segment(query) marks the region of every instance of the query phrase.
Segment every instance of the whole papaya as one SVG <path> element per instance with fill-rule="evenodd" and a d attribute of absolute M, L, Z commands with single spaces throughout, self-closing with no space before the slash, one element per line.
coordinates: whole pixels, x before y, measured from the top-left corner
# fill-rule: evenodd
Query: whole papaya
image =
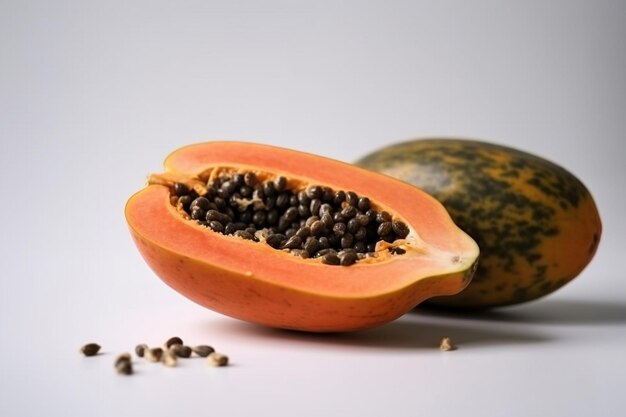
<path fill-rule="evenodd" d="M 577 276 L 593 258 L 601 237 L 601 222 L 597 207 L 588 189 L 572 174 L 560 166 L 537 156 L 515 149 L 485 142 L 455 139 L 420 139 L 385 147 L 368 155 L 357 161 L 358 165 L 401 179 L 426 191 L 442 202 L 457 225 L 475 239 L 481 251 L 478 269 L 471 284 L 458 295 L 433 298 L 428 304 L 450 307 L 480 309 L 526 302 L 553 292 Z"/>

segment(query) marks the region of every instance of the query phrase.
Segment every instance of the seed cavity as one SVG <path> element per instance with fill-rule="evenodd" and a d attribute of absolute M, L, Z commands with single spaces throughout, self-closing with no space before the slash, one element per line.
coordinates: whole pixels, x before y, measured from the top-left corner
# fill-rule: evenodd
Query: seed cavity
<path fill-rule="evenodd" d="M 202 195 L 184 183 L 173 183 L 171 194 L 173 203 L 190 218 L 214 232 L 256 242 L 264 243 L 277 250 L 282 250 L 303 258 L 320 258 L 321 262 L 328 265 L 350 266 L 362 259 L 377 257 L 377 243 L 386 242 L 382 249 L 392 255 L 401 255 L 407 251 L 389 244 L 406 238 L 411 233 L 407 224 L 398 219 L 394 219 L 390 213 L 377 209 L 367 196 L 360 196 L 353 191 L 334 190 L 329 187 L 314 184 L 302 189 L 291 189 L 288 180 L 283 176 L 266 180 L 252 171 L 231 173 L 226 170 L 209 178 L 206 184 L 206 193 Z M 321 252 L 331 248 L 334 252 Z"/>

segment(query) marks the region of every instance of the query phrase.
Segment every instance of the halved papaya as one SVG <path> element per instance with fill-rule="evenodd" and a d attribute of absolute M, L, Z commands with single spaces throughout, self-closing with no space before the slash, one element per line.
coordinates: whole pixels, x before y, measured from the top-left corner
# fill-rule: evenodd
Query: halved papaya
<path fill-rule="evenodd" d="M 228 316 L 271 327 L 317 332 L 350 331 L 373 327 L 396 319 L 427 298 L 458 293 L 470 282 L 479 253 L 477 244 L 454 224 L 444 207 L 430 195 L 406 183 L 349 164 L 302 152 L 257 144 L 240 142 L 209 142 L 183 147 L 165 158 L 165 173 L 151 176 L 147 186 L 132 196 L 127 203 L 125 213 L 132 237 L 145 261 L 165 283 L 194 302 Z M 387 234 L 365 253 L 361 250 L 350 266 L 330 265 L 325 257 L 302 257 L 303 250 L 286 247 L 284 242 L 276 248 L 263 241 L 266 228 L 256 223 L 259 239 L 227 234 L 221 229 L 212 229 L 209 222 L 195 219 L 185 208 L 178 196 L 184 188 L 196 197 L 206 196 L 215 201 L 220 197 L 211 192 L 214 181 L 232 181 L 243 173 L 260 185 L 285 178 L 284 192 L 296 196 L 315 188 L 361 196 L 374 213 L 386 213 L 405 228 L 392 238 Z M 242 210 L 264 209 L 263 199 L 230 196 Z M 348 201 L 340 201 L 337 210 L 356 204 Z"/>

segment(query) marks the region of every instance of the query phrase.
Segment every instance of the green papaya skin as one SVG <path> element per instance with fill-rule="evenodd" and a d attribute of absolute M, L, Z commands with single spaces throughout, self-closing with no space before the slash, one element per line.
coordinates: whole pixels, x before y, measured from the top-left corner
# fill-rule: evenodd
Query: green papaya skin
<path fill-rule="evenodd" d="M 427 304 L 453 308 L 480 309 L 517 304 L 542 297 L 558 289 L 580 274 L 593 257 L 599 244 L 602 228 L 599 213 L 593 198 L 582 182 L 564 168 L 537 156 L 515 149 L 485 142 L 459 139 L 420 139 L 385 147 L 358 160 L 357 165 L 398 178 L 419 187 L 441 201 L 457 225 L 476 240 L 481 251 L 478 269 L 470 285 L 462 292 L 454 296 L 433 298 Z"/>

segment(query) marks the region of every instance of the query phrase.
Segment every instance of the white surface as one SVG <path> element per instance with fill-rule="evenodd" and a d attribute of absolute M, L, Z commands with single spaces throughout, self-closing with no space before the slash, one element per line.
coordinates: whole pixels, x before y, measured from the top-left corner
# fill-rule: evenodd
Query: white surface
<path fill-rule="evenodd" d="M 0 415 L 184 416 L 418 416 L 618 416 L 624 413 L 626 310 L 623 258 L 626 229 L 624 181 L 626 82 L 626 7 L 619 1 L 429 2 L 225 2 L 38 2 L 4 1 L 0 3 L 0 152 L 2 239 L 0 289 Z M 194 141 L 230 138 L 286 146 L 350 161 L 388 143 L 428 135 L 470 136 L 516 146 L 554 160 L 577 174 L 595 194 L 606 227 L 597 258 L 577 280 L 544 300 L 482 316 L 464 317 L 411 314 L 382 328 L 351 335 L 309 335 L 263 329 L 212 313 L 187 301 L 161 283 L 145 265 L 130 240 L 123 215 L 124 202 L 173 149 Z M 121 377 L 112 372 L 113 357 L 141 342 L 157 344 L 176 334 L 191 343 L 209 342 L 232 358 L 233 367 L 210 370 L 201 359 L 188 360 L 173 370 L 138 362 L 134 377 Z M 104 355 L 82 359 L 76 349 L 92 339 L 104 345 Z M 439 339 L 447 334 L 459 344 L 458 351 L 442 353 L 437 348 Z"/>

